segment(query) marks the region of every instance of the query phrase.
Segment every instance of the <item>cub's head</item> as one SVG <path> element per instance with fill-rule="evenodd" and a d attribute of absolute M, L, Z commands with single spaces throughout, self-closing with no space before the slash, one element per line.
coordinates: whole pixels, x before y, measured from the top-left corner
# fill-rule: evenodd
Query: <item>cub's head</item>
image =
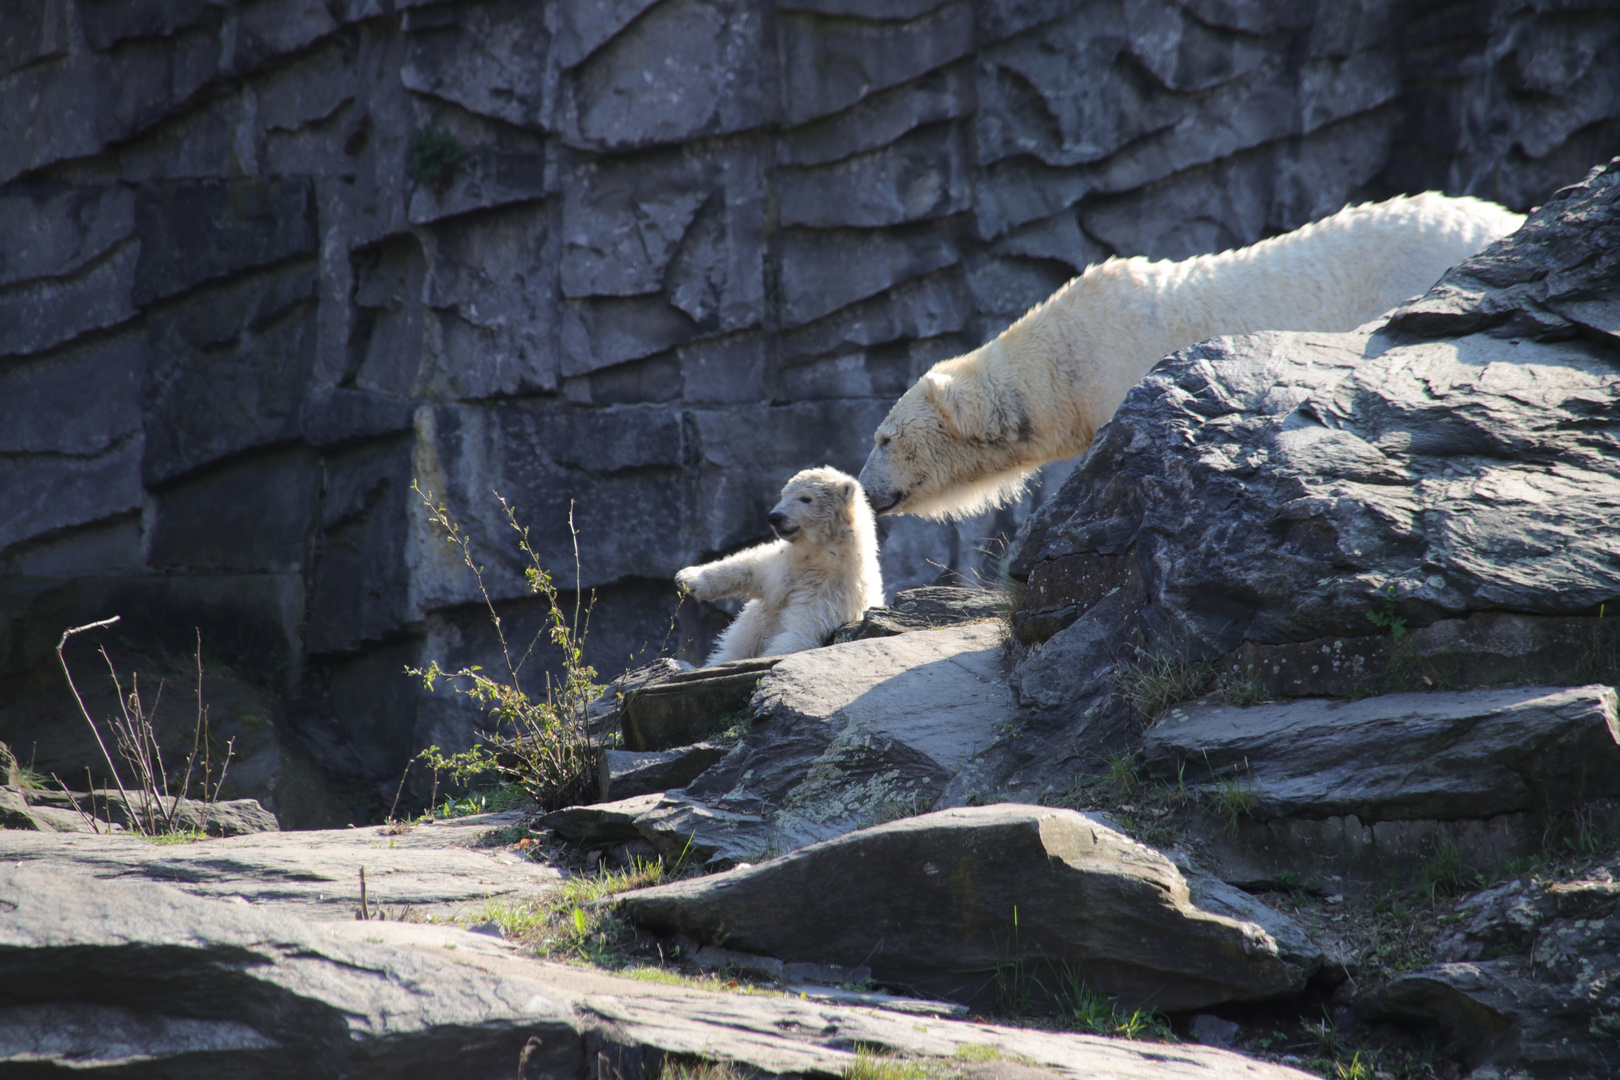
<path fill-rule="evenodd" d="M 769 515 L 769 522 L 777 537 L 793 542 L 821 543 L 845 538 L 854 534 L 863 518 L 870 521 L 870 513 L 858 480 L 829 466 L 799 472 L 789 480 L 782 490 L 780 499 Z"/>
<path fill-rule="evenodd" d="M 937 520 L 964 518 L 1008 501 L 1020 494 L 1033 466 L 1021 465 L 1021 451 L 1029 436 L 1021 400 L 1012 392 L 986 393 L 982 381 L 943 370 L 955 361 L 937 366 L 906 391 L 874 432 L 874 445 L 859 477 L 875 512 L 917 514 Z"/>

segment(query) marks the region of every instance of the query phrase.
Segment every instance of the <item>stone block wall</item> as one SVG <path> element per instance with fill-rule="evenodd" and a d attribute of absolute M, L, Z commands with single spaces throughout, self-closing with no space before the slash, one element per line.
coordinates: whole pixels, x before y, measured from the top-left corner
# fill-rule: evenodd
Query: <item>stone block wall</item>
<path fill-rule="evenodd" d="M 262 690 L 259 720 L 364 792 L 391 792 L 407 757 L 424 744 L 465 745 L 477 717 L 404 679 L 405 663 L 491 662 L 494 644 L 474 581 L 427 524 L 413 481 L 446 500 L 470 531 L 511 634 L 538 623 L 494 489 L 513 503 L 544 561 L 573 583 L 570 507 L 580 538 L 580 585 L 597 592 L 590 655 L 609 674 L 643 649 L 700 655 L 725 613 L 675 603 L 673 571 L 762 538 L 775 490 L 797 468 L 828 463 L 854 472 L 888 404 L 930 364 L 979 344 L 1087 264 L 1113 254 L 1177 257 L 1248 243 L 1362 199 L 1433 188 L 1497 199 L 1522 211 L 1620 149 L 1620 13 L 1604 3 L 1353 0 L 576 0 L 13 0 L 0 18 L 0 740 L 38 747 L 40 767 L 81 768 L 85 746 L 53 675 L 55 638 L 68 623 L 124 614 L 115 649 L 186 653 L 198 627 L 211 654 Z M 901 518 L 884 523 L 890 589 L 993 570 L 993 545 L 1028 511 L 1025 504 L 954 527 Z"/>

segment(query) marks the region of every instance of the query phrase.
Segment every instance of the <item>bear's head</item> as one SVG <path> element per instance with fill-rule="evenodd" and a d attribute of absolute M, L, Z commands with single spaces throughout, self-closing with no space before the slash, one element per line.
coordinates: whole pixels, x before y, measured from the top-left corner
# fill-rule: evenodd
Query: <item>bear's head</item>
<path fill-rule="evenodd" d="M 771 528 L 781 540 L 818 545 L 848 539 L 862 532 L 863 521 L 867 530 L 871 530 L 871 514 L 863 491 L 855 478 L 830 467 L 802 470 L 793 476 L 782 489 L 780 500 L 768 515 Z"/>
<path fill-rule="evenodd" d="M 937 365 L 902 395 L 874 433 L 874 445 L 859 477 L 875 512 L 916 514 L 938 520 L 964 518 L 1017 497 L 1034 467 L 1021 463 L 1029 426 L 1019 396 L 1009 387 L 992 388 L 989 380 L 962 368 L 969 356 Z"/>

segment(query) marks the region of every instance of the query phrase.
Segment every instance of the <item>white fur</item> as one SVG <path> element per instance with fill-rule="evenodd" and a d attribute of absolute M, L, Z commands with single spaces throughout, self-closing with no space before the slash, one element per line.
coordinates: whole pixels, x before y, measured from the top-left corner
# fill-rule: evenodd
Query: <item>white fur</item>
<path fill-rule="evenodd" d="M 912 513 L 938 519 L 967 517 L 1016 497 L 1034 468 L 1083 452 L 1132 387 L 1167 354 L 1210 337 L 1268 330 L 1350 331 L 1427 289 L 1445 270 L 1518 228 L 1524 218 L 1486 201 L 1427 193 L 1345 209 L 1321 221 L 1246 248 L 1177 262 L 1119 258 L 1093 265 L 980 349 L 936 365 L 900 398 L 874 435 L 874 447 L 859 478 L 880 512 Z"/>
<path fill-rule="evenodd" d="M 874 518 L 859 481 L 837 470 L 826 467 L 801 471 L 788 481 L 772 514 L 774 528 L 786 538 L 751 548 L 714 562 L 681 570 L 676 576 L 676 584 L 702 601 L 734 596 L 749 597 L 748 603 L 718 640 L 706 663 L 711 665 L 748 657 L 778 655 L 820 646 L 834 628 L 858 618 L 866 609 L 884 603 Z"/>

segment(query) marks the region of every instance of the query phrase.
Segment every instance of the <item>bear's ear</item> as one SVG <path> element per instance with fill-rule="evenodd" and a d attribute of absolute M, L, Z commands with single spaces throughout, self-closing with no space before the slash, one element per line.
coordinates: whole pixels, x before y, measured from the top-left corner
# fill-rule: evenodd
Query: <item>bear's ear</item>
<path fill-rule="evenodd" d="M 852 503 L 856 497 L 859 489 L 858 481 L 847 477 L 838 481 L 836 487 L 844 503 Z"/>
<path fill-rule="evenodd" d="M 925 397 L 934 404 L 939 415 L 947 430 L 958 436 L 971 438 L 989 436 L 985 404 L 958 376 L 930 371 L 923 376 L 923 388 Z"/>

